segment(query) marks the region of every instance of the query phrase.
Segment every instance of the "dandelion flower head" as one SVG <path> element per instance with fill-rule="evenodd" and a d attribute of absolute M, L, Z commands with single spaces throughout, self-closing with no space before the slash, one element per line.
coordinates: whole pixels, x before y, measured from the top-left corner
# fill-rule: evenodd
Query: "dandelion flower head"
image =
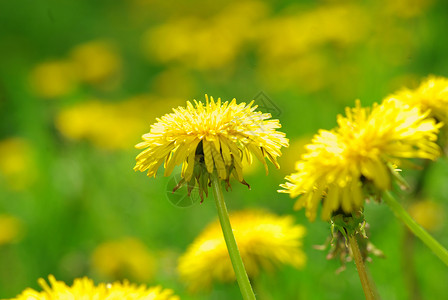
<path fill-rule="evenodd" d="M 92 280 L 86 277 L 75 279 L 72 286 L 67 286 L 64 282 L 56 280 L 54 276 L 50 275 L 49 280 L 50 285 L 41 277 L 38 282 L 44 291 L 39 292 L 30 288 L 26 289 L 18 296 L 10 300 L 70 300 L 74 299 L 95 300 L 180 300 L 178 296 L 173 295 L 173 291 L 169 289 L 163 289 L 159 286 L 147 288 L 143 285 L 138 286 L 125 281 L 123 283 L 117 282 L 110 284 L 106 284 L 102 283 L 95 286 Z"/>
<path fill-rule="evenodd" d="M 396 98 L 410 105 L 419 107 L 422 111 L 431 110 L 431 115 L 441 122 L 448 123 L 448 78 L 436 76 L 429 76 L 415 89 L 404 88 L 391 96 L 390 97 Z"/>
<path fill-rule="evenodd" d="M 220 98 L 216 101 L 211 97 L 210 102 L 206 94 L 206 104 L 200 101 L 188 102 L 186 107 L 179 107 L 171 113 L 158 118 L 156 123 L 152 125 L 149 133 L 143 135 L 143 141 L 135 146 L 139 149 L 145 149 L 137 156 L 134 171 L 147 171 L 147 176 L 155 176 L 160 165 L 164 163 L 165 171 L 164 175 L 169 176 L 176 165 L 182 164 L 182 178 L 190 187 L 198 183 L 201 197 L 203 192 L 207 193 L 207 186 L 211 175 L 215 170 L 221 180 L 225 180 L 229 186 L 229 178 L 231 174 L 240 182 L 247 185 L 243 177 L 242 163 L 244 159 L 250 164 L 254 156 L 264 164 L 267 173 L 268 169 L 265 157 L 279 169 L 277 157 L 281 156 L 280 148 L 288 146 L 288 139 L 285 138 L 285 134 L 276 130 L 281 127 L 279 120 L 267 120 L 272 116 L 268 113 L 256 112 L 257 105 L 253 106 L 253 101 L 248 104 L 244 103 L 237 104 L 235 99 L 229 102 L 222 103 Z"/>
<path fill-rule="evenodd" d="M 234 228 L 234 233 L 248 276 L 252 278 L 258 275 L 262 269 L 269 271 L 273 270 L 275 266 L 285 264 L 300 268 L 305 264 L 306 258 L 301 249 L 305 229 L 302 225 L 295 225 L 292 216 L 280 216 L 266 212 L 254 210 L 246 210 L 231 214 L 230 219 Z M 222 233 L 219 222 L 215 221 L 208 226 L 195 240 L 184 254 L 179 259 L 178 271 L 182 280 L 186 283 L 193 292 L 210 288 L 213 282 L 230 282 L 235 281 L 235 276 Z"/>
<path fill-rule="evenodd" d="M 433 118 L 427 118 L 428 112 L 423 113 L 416 107 L 412 107 L 395 99 L 391 98 L 386 100 L 380 105 L 375 104 L 372 109 L 361 108 L 358 100 L 355 108 L 346 108 L 346 117 L 338 115 L 338 127 L 330 131 L 322 130 L 313 138 L 312 143 L 306 146 L 307 151 L 296 164 L 296 172 L 285 178 L 290 181 L 280 186 L 286 189 L 279 191 L 289 193 L 292 198 L 300 196 L 295 205 L 295 209 L 306 208 L 306 215 L 311 220 L 315 219 L 318 206 L 322 200 L 323 205 L 321 214 L 323 220 L 328 220 L 334 212 L 342 211 L 346 213 L 350 213 L 358 210 L 363 206 L 365 198 L 391 188 L 393 178 L 399 178 L 396 167 L 402 164 L 404 158 L 413 158 L 436 159 L 440 154 L 440 150 L 436 143 L 437 135 L 440 126 Z"/>

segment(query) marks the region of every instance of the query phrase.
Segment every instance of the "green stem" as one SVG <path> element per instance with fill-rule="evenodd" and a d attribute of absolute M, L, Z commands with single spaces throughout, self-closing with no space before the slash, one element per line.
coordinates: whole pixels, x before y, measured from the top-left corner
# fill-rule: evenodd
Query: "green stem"
<path fill-rule="evenodd" d="M 405 231 L 402 243 L 402 259 L 403 271 L 405 279 L 405 283 L 407 284 L 408 293 L 411 300 L 421 300 L 422 298 L 420 290 L 414 262 L 414 252 L 415 236 L 407 227 L 403 229 Z"/>
<path fill-rule="evenodd" d="M 348 236 L 350 247 L 352 251 L 360 279 L 361 283 L 366 299 L 367 300 L 374 300 L 376 299 L 373 285 L 368 276 L 367 271 L 365 267 L 363 258 L 359 249 L 358 243 L 355 235 L 350 235 Z"/>
<path fill-rule="evenodd" d="M 383 199 L 389 206 L 398 218 L 402 220 L 409 229 L 424 243 L 448 266 L 448 251 L 438 242 L 424 229 L 417 223 L 409 215 L 401 205 L 397 201 L 393 195 L 389 191 L 383 192 Z"/>
<path fill-rule="evenodd" d="M 224 237 L 230 257 L 242 295 L 244 300 L 254 300 L 256 299 L 253 291 L 247 274 L 232 230 L 226 205 L 224 199 L 220 182 L 216 173 L 211 176 L 212 178 L 212 184 L 213 192 L 220 222 Z"/>

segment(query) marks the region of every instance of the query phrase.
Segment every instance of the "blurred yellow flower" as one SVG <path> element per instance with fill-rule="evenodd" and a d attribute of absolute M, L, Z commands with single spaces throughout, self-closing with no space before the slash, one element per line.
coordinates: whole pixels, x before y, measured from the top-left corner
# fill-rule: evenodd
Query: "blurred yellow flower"
<path fill-rule="evenodd" d="M 79 81 L 76 66 L 71 62 L 67 60 L 55 60 L 42 63 L 36 66 L 30 73 L 30 83 L 33 90 L 39 97 L 51 99 L 65 96 L 74 90 Z"/>
<path fill-rule="evenodd" d="M 395 166 L 401 164 L 403 158 L 415 158 L 436 159 L 440 154 L 440 150 L 436 143 L 438 130 L 441 124 L 437 124 L 435 120 L 427 117 L 428 112 L 422 113 L 417 107 L 413 107 L 391 98 L 386 100 L 380 105 L 375 104 L 372 109 L 361 108 L 358 100 L 355 108 L 346 108 L 346 117 L 338 116 L 338 128 L 331 131 L 322 130 L 313 138 L 312 143 L 306 146 L 307 151 L 297 163 L 296 168 L 297 172 L 285 178 L 290 181 L 280 186 L 286 189 L 279 191 L 289 193 L 292 198 L 302 195 L 295 204 L 295 209 L 306 208 L 306 215 L 310 220 L 314 220 L 319 203 L 323 200 L 322 219 L 328 220 L 332 213 L 342 209 L 346 214 L 360 209 L 363 205 L 366 197 L 391 188 L 392 176 L 399 177 Z"/>
<path fill-rule="evenodd" d="M 409 213 L 415 221 L 429 231 L 433 231 L 441 228 L 444 223 L 446 219 L 446 213 L 444 210 L 442 205 L 436 202 L 429 200 L 425 200 L 421 201 L 416 201 L 412 203 L 408 209 Z"/>
<path fill-rule="evenodd" d="M 75 279 L 72 286 L 67 286 L 64 282 L 56 280 L 54 276 L 50 275 L 49 280 L 50 285 L 41 277 L 38 282 L 44 291 L 39 292 L 30 288 L 26 289 L 20 295 L 10 300 L 72 300 L 76 299 L 93 300 L 180 300 L 178 296 L 173 295 L 173 291 L 169 289 L 164 289 L 159 286 L 147 288 L 145 285 L 138 286 L 125 281 L 123 283 L 117 282 L 110 284 L 106 284 L 102 283 L 96 286 L 92 280 L 86 277 Z"/>
<path fill-rule="evenodd" d="M 232 213 L 230 217 L 234 233 L 248 276 L 252 278 L 258 275 L 261 270 L 272 271 L 276 266 L 284 264 L 300 268 L 304 266 L 306 257 L 301 248 L 302 244 L 301 240 L 305 234 L 305 228 L 300 225 L 296 225 L 292 216 L 279 216 L 267 212 L 251 210 Z M 181 278 L 193 292 L 210 288 L 213 282 L 230 282 L 235 281 L 235 274 L 227 250 L 219 222 L 215 221 L 206 227 L 190 246 L 186 252 L 179 258 L 178 271 Z"/>
<path fill-rule="evenodd" d="M 392 1 L 384 0 L 379 3 L 379 8 L 380 6 L 382 11 L 388 14 L 404 18 L 410 18 L 418 16 L 425 12 L 433 3 L 433 0 L 398 0 Z"/>
<path fill-rule="evenodd" d="M 193 95 L 196 88 L 196 84 L 194 79 L 192 78 L 193 76 L 184 69 L 180 68 L 167 68 L 157 75 L 154 79 L 151 86 L 153 93 L 158 95 L 162 97 L 185 97 L 188 95 Z M 177 88 L 172 88 L 175 86 Z"/>
<path fill-rule="evenodd" d="M 134 97 L 125 101 L 115 102 L 110 102 L 95 100 L 86 101 L 70 107 L 61 110 L 57 116 L 55 121 L 57 129 L 65 136 L 74 140 L 87 140 L 99 148 L 108 149 L 130 149 L 130 146 L 137 141 L 142 132 L 147 128 L 148 119 L 155 119 L 157 115 L 169 108 L 180 103 L 178 99 L 166 99 L 162 100 L 151 96 L 143 95 Z"/>
<path fill-rule="evenodd" d="M 115 78 L 121 70 L 121 66 L 122 64 L 121 59 L 113 45 L 105 41 L 94 41 L 79 45 L 72 50 L 71 54 L 71 58 L 74 64 L 77 68 L 81 79 L 86 82 L 93 84 L 98 84 L 110 79 Z"/>
<path fill-rule="evenodd" d="M 244 103 L 237 104 L 235 98 L 230 102 L 221 103 L 220 97 L 216 102 L 211 98 L 210 102 L 206 94 L 206 103 L 194 100 L 194 105 L 187 100 L 187 108 L 179 107 L 169 114 L 164 115 L 152 125 L 149 133 L 143 135 L 143 141 L 135 146 L 139 149 L 145 149 L 137 156 L 134 171 L 147 171 L 147 176 L 155 176 L 160 165 L 164 163 L 165 171 L 164 175 L 169 176 L 176 165 L 182 164 L 182 178 L 191 186 L 195 186 L 196 180 L 199 185 L 201 198 L 203 192 L 208 193 L 209 176 L 216 170 L 220 179 L 226 181 L 228 185 L 231 173 L 241 183 L 247 184 L 243 178 L 242 162 L 244 158 L 251 164 L 253 154 L 264 164 L 267 174 L 268 168 L 265 160 L 266 156 L 278 169 L 277 157 L 281 156 L 280 148 L 289 146 L 284 133 L 275 130 L 281 127 L 279 120 L 267 120 L 272 116 L 268 113 L 255 112 L 257 106 L 253 106 L 253 101 L 248 104 Z"/>
<path fill-rule="evenodd" d="M 260 1 L 244 1 L 229 4 L 221 10 L 222 11 L 206 20 L 197 17 L 191 16 L 166 22 L 154 28 L 150 28 L 146 33 L 142 42 L 144 50 L 150 60 L 155 59 L 163 63 L 180 62 L 190 67 L 203 70 L 227 67 L 232 65 L 244 44 L 250 39 L 254 31 L 255 24 L 259 19 L 265 15 L 267 9 L 265 4 Z"/>
<path fill-rule="evenodd" d="M 329 42 L 336 42 L 342 46 L 352 44 L 361 41 L 368 32 L 369 26 L 369 17 L 364 7 L 354 4 L 332 4 L 319 6 L 308 10 L 301 10 L 297 13 L 292 13 L 281 15 L 275 18 L 267 19 L 260 29 L 261 46 L 260 51 L 261 55 L 273 58 L 289 58 L 314 50 L 318 47 L 322 46 Z"/>
<path fill-rule="evenodd" d="M 295 9 L 291 7 L 287 12 L 272 18 L 266 18 L 257 30 L 258 54 L 260 58 L 259 69 L 260 79 L 274 88 L 281 89 L 299 88 L 307 92 L 313 92 L 328 86 L 334 81 L 341 82 L 340 72 L 332 72 L 334 61 L 329 53 L 329 49 L 336 51 L 341 48 L 346 49 L 358 44 L 364 40 L 370 31 L 371 23 L 369 14 L 363 6 L 355 4 L 339 3 L 322 5 L 309 9 Z M 338 71 L 344 61 L 338 55 L 337 67 Z"/>
<path fill-rule="evenodd" d="M 422 111 L 431 110 L 431 116 L 435 117 L 436 119 L 445 123 L 446 125 L 448 122 L 448 78 L 435 76 L 429 76 L 415 89 L 404 88 L 391 96 L 390 97 L 398 99 L 412 106 L 419 107 Z"/>
<path fill-rule="evenodd" d="M 13 216 L 5 214 L 0 214 L 0 246 L 4 244 L 7 244 L 15 241 L 19 239 L 21 235 L 22 231 L 22 224 L 20 220 Z"/>
<path fill-rule="evenodd" d="M 141 241 L 135 238 L 125 238 L 121 240 L 106 242 L 99 245 L 94 251 L 91 258 L 93 269 L 104 278 L 112 280 L 118 280 L 124 278 L 128 278 L 134 281 L 143 282 L 148 282 L 153 278 L 155 271 L 155 260 L 146 247 Z"/>
<path fill-rule="evenodd" d="M 26 188 L 35 180 L 36 172 L 36 167 L 34 163 L 31 145 L 26 140 L 17 137 L 13 137 L 0 141 L 0 182 L 4 181 L 9 188 L 13 190 L 22 190 Z"/>

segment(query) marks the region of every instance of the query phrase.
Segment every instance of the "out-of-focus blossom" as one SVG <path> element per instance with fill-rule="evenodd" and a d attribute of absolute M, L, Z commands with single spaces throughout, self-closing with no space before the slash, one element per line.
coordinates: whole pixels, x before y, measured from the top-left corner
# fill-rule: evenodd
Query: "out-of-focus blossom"
<path fill-rule="evenodd" d="M 32 147 L 27 141 L 21 138 L 15 137 L 14 138 L 10 138 L 0 141 L 0 182 L 6 185 L 13 190 L 22 190 L 27 188 L 35 180 L 36 172 L 36 166 L 34 162 Z"/>
<path fill-rule="evenodd" d="M 266 13 L 267 9 L 264 3 L 259 1 L 232 2 L 217 15 L 204 19 L 197 17 L 191 16 L 173 20 L 160 25 L 147 31 L 143 39 L 143 47 L 149 59 L 159 61 L 163 63 L 179 62 L 190 67 L 200 69 L 212 69 L 231 66 L 240 52 L 245 43 L 253 37 L 255 25 Z"/>
<path fill-rule="evenodd" d="M 38 282 L 44 290 L 40 292 L 30 288 L 25 289 L 21 294 L 10 300 L 100 300 L 179 300 L 180 298 L 174 295 L 172 290 L 168 289 L 164 289 L 160 286 L 150 287 L 143 285 L 138 286 L 127 281 L 110 283 L 106 284 L 102 283 L 96 286 L 92 280 L 86 277 L 75 279 L 72 286 L 68 286 L 64 282 L 56 280 L 54 276 L 50 275 L 49 280 L 50 285 L 41 277 Z"/>
<path fill-rule="evenodd" d="M 426 229 L 430 231 L 434 231 L 442 227 L 446 219 L 446 213 L 443 208 L 442 204 L 429 200 L 425 200 L 421 201 L 416 201 L 412 203 L 408 209 L 409 213 L 417 223 L 418 223 Z"/>
<path fill-rule="evenodd" d="M 328 4 L 313 9 L 280 15 L 270 19 L 266 19 L 262 26 L 260 26 L 258 40 L 259 45 L 258 52 L 260 59 L 259 69 L 261 78 L 268 84 L 280 89 L 294 87 L 299 87 L 305 91 L 312 92 L 321 89 L 336 80 L 341 80 L 340 71 L 337 75 L 332 73 L 333 61 L 329 53 L 337 53 L 339 49 L 346 49 L 361 43 L 366 37 L 370 30 L 370 17 L 363 6 L 352 4 Z M 342 62 L 347 61 L 347 58 L 337 57 L 338 70 Z"/>
<path fill-rule="evenodd" d="M 305 230 L 303 226 L 294 224 L 293 216 L 279 216 L 267 212 L 251 210 L 232 213 L 230 217 L 234 233 L 248 276 L 252 278 L 256 277 L 262 270 L 271 271 L 281 264 L 291 265 L 299 269 L 305 265 L 306 257 L 301 248 Z M 205 228 L 179 260 L 178 270 L 183 281 L 188 284 L 190 291 L 208 290 L 214 282 L 230 282 L 235 281 L 235 274 L 228 253 L 219 222 L 215 221 Z"/>
<path fill-rule="evenodd" d="M 154 79 L 152 83 L 152 89 L 154 93 L 162 97 L 168 97 L 185 98 L 191 96 L 192 98 L 196 89 L 196 84 L 192 76 L 187 70 L 180 68 L 168 68 L 157 75 Z"/>
<path fill-rule="evenodd" d="M 117 78 L 121 70 L 122 64 L 121 59 L 117 52 L 116 48 L 112 44 L 105 41 L 94 41 L 76 46 L 72 51 L 70 56 L 78 71 L 80 79 L 91 84 L 101 84 L 108 80 Z"/>
<path fill-rule="evenodd" d="M 335 43 L 336 46 L 341 46 L 348 45 L 360 42 L 368 32 L 369 21 L 368 14 L 362 6 L 350 4 L 343 4 L 341 5 L 327 5 L 308 10 L 276 17 L 271 19 L 267 19 L 261 28 L 264 32 L 261 36 L 261 43 L 260 54 L 274 59 L 283 58 L 294 57 L 313 50 L 320 46 L 330 43 Z"/>
<path fill-rule="evenodd" d="M 8 244 L 16 241 L 21 238 L 23 227 L 22 223 L 20 220 L 13 216 L 5 214 L 0 214 L 0 246 L 4 244 Z"/>
<path fill-rule="evenodd" d="M 76 87 L 79 81 L 78 71 L 75 65 L 70 60 L 54 60 L 39 64 L 31 71 L 30 78 L 31 89 L 40 97 L 50 99 L 62 97 L 72 92 Z"/>
<path fill-rule="evenodd" d="M 105 278 L 111 280 L 119 280 L 124 278 L 128 278 L 140 282 L 148 282 L 153 278 L 155 271 L 155 260 L 145 245 L 139 240 L 135 238 L 125 238 L 120 240 L 107 242 L 100 244 L 94 251 L 92 255 L 92 265 L 95 271 L 96 272 Z"/>
<path fill-rule="evenodd" d="M 411 18 L 416 17 L 426 12 L 429 7 L 433 4 L 434 0 L 398 0 L 394 1 L 382 0 L 383 1 L 378 1 L 378 5 L 383 13 L 390 15 L 399 17 L 404 18 Z"/>
<path fill-rule="evenodd" d="M 179 99 L 159 99 L 151 96 L 141 95 L 125 101 L 115 102 L 110 102 L 95 100 L 86 101 L 70 107 L 61 110 L 55 120 L 56 126 L 63 135 L 74 140 L 87 140 L 99 148 L 108 149 L 131 149 L 132 147 L 146 129 L 151 121 L 164 111 L 179 104 Z"/>

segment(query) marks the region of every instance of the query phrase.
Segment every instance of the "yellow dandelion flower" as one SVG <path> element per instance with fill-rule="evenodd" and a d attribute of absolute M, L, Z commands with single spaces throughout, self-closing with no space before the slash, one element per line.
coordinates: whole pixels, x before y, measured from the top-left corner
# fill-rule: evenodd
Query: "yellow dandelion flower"
<path fill-rule="evenodd" d="M 402 163 L 402 158 L 413 158 L 436 159 L 440 154 L 440 150 L 436 143 L 439 126 L 434 119 L 427 118 L 428 112 L 422 113 L 417 107 L 413 107 L 391 98 L 378 105 L 374 105 L 372 109 L 361 108 L 358 100 L 356 107 L 346 109 L 346 117 L 338 116 L 338 127 L 331 131 L 322 130 L 313 138 L 312 143 L 306 146 L 307 151 L 296 164 L 297 172 L 285 178 L 290 182 L 281 185 L 285 190 L 279 191 L 289 193 L 292 198 L 301 195 L 295 205 L 295 209 L 306 208 L 306 215 L 311 220 L 315 219 L 318 205 L 323 198 L 322 218 L 327 220 L 331 217 L 331 213 L 342 209 L 346 214 L 355 211 L 362 207 L 366 196 L 390 189 L 392 182 L 392 176 L 398 176 L 396 166 Z"/>
<path fill-rule="evenodd" d="M 441 122 L 448 123 L 448 78 L 433 76 L 429 76 L 415 89 L 405 88 L 389 97 L 398 99 L 410 105 L 419 107 L 422 111 L 431 110 L 431 115 Z"/>
<path fill-rule="evenodd" d="M 149 288 L 144 285 L 137 286 L 126 281 L 122 282 L 115 282 L 111 284 L 106 284 L 102 283 L 96 286 L 91 279 L 86 277 L 75 279 L 72 286 L 67 286 L 64 282 L 56 280 L 54 276 L 50 275 L 49 280 L 50 285 L 41 277 L 38 282 L 44 291 L 39 292 L 30 288 L 26 289 L 20 295 L 10 300 L 69 300 L 73 299 L 98 300 L 135 300 L 139 299 L 144 300 L 180 300 L 178 296 L 173 295 L 173 291 L 169 289 L 163 289 L 159 286 Z"/>
<path fill-rule="evenodd" d="M 147 282 L 153 278 L 155 271 L 155 260 L 149 252 L 145 245 L 139 240 L 135 238 L 125 238 L 120 240 L 107 242 L 100 244 L 94 251 L 92 255 L 92 264 L 95 271 L 108 279 L 112 279 L 116 280 L 125 277 L 141 282 Z"/>
<path fill-rule="evenodd" d="M 270 271 L 276 266 L 283 264 L 291 265 L 297 268 L 304 266 L 306 258 L 301 249 L 302 244 L 301 240 L 305 233 L 305 227 L 294 224 L 293 216 L 279 216 L 267 212 L 247 210 L 231 214 L 230 219 L 234 228 L 234 233 L 248 276 L 252 278 L 258 275 L 262 269 Z M 187 284 L 192 292 L 210 288 L 213 282 L 235 282 L 235 274 L 227 250 L 219 222 L 215 221 L 209 225 L 195 240 L 185 253 L 179 259 L 178 271 L 182 280 Z"/>
<path fill-rule="evenodd" d="M 179 107 L 171 113 L 158 118 L 156 123 L 152 125 L 149 133 L 143 135 L 143 141 L 135 146 L 139 149 L 145 149 L 137 156 L 134 171 L 147 171 L 147 176 L 155 176 L 160 165 L 164 163 L 165 171 L 164 175 L 169 176 L 176 165 L 182 164 L 182 172 L 183 182 L 187 182 L 190 188 L 198 182 L 201 198 L 203 192 L 207 193 L 207 187 L 212 173 L 216 170 L 220 179 L 226 181 L 228 185 L 230 173 L 242 183 L 247 185 L 243 178 L 242 164 L 244 159 L 251 164 L 253 155 L 263 163 L 267 173 L 268 169 L 265 159 L 266 158 L 279 168 L 277 157 L 281 156 L 280 146 L 289 146 L 284 133 L 275 130 L 281 126 L 278 120 L 267 120 L 272 116 L 268 113 L 255 112 L 257 106 L 253 106 L 253 101 L 248 104 L 244 103 L 237 104 L 235 98 L 231 101 L 222 103 L 220 98 L 215 102 L 212 97 L 210 102 L 206 94 L 206 103 L 194 100 L 194 104 L 188 101 L 186 107 Z"/>

